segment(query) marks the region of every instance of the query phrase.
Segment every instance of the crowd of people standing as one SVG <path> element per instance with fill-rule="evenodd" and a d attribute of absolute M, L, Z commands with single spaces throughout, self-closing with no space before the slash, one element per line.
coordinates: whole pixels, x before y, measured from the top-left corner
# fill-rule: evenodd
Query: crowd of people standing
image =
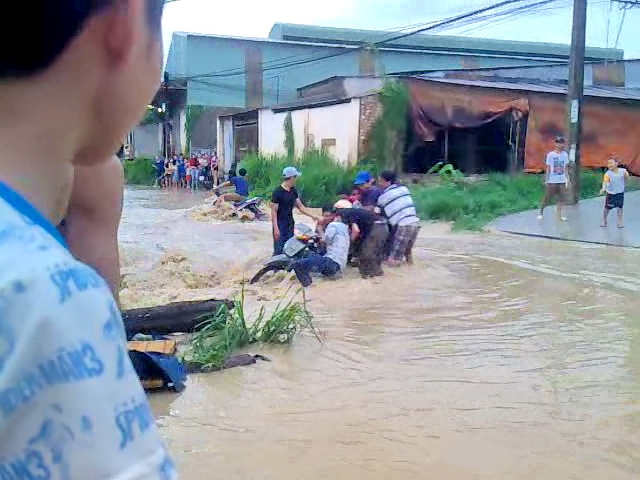
<path fill-rule="evenodd" d="M 210 188 L 218 185 L 220 180 L 218 158 L 214 151 L 212 154 L 202 154 L 198 155 L 194 154 L 188 157 L 178 154 L 173 155 L 171 158 L 165 158 L 161 156 L 157 156 L 154 161 L 154 165 L 156 176 L 156 186 L 163 188 L 189 188 L 193 190 L 204 188 Z"/>

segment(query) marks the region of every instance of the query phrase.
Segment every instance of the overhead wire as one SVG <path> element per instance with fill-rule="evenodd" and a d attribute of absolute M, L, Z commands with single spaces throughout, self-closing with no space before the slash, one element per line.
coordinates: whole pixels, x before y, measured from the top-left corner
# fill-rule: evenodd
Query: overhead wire
<path fill-rule="evenodd" d="M 498 10 L 506 6 L 524 3 L 525 5 L 519 7 L 520 11 L 525 11 L 529 9 L 552 3 L 559 0 L 540 0 L 536 2 L 531 2 L 531 0 L 506 0 L 489 6 L 444 19 L 413 31 L 393 36 L 377 42 L 368 42 L 364 40 L 362 45 L 318 57 L 305 59 L 298 61 L 286 62 L 268 65 L 263 68 L 263 72 L 275 69 L 285 69 L 308 64 L 343 55 L 349 54 L 361 48 L 372 47 L 372 48 L 384 46 L 397 40 L 428 31 L 434 31 L 449 26 L 455 25 L 494 10 Z M 184 80 L 194 80 L 205 78 L 227 77 L 240 75 L 244 75 L 246 69 L 242 68 L 238 68 L 225 71 L 218 71 L 205 74 L 200 74 L 178 78 Z M 501 15 L 501 12 L 497 12 L 496 15 Z"/>

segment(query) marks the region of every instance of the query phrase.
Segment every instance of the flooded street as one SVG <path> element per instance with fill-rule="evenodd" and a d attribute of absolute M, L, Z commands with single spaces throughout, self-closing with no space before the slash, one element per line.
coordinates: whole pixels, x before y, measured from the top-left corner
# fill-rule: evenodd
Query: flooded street
<path fill-rule="evenodd" d="M 340 281 L 317 281 L 309 293 L 310 307 L 326 340 L 324 346 L 311 336 L 299 336 L 289 348 L 256 348 L 273 361 L 213 374 L 191 376 L 182 395 L 162 394 L 149 397 L 159 425 L 184 479 L 232 478 L 257 480 L 522 479 L 640 479 L 640 251 L 494 234 L 451 234 L 444 225 L 424 226 L 415 254 L 417 265 L 387 272 L 383 280 L 363 281 L 350 272 Z M 269 223 L 196 222 L 186 209 L 201 202 L 204 197 L 186 192 L 127 190 L 120 238 L 125 276 L 124 307 L 155 304 L 181 299 L 229 296 L 238 291 L 241 280 L 254 273 L 271 250 Z M 247 299 L 254 304 L 277 299 L 290 284 L 288 280 L 247 288 Z"/>

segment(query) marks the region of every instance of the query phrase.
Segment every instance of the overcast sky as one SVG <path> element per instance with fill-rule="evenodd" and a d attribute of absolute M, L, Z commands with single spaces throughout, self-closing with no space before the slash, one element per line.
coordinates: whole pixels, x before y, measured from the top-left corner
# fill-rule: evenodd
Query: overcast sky
<path fill-rule="evenodd" d="M 180 31 L 250 37 L 266 37 L 274 23 L 281 22 L 367 29 L 392 29 L 434 21 L 496 3 L 497 0 L 330 0 L 311 2 L 296 0 L 235 0 L 224 2 L 209 0 L 179 0 L 166 4 L 163 25 L 166 54 L 173 31 Z M 571 34 L 571 0 L 559 0 L 551 6 L 547 6 L 534 14 L 501 20 L 489 25 L 484 22 L 440 32 L 449 35 L 460 35 L 513 40 L 541 41 L 559 43 L 569 43 Z M 611 9 L 609 0 L 589 0 L 587 45 L 601 47 L 614 47 L 623 14 L 614 3 Z M 640 58 L 640 7 L 628 11 L 620 32 L 618 48 L 624 48 L 626 58 Z"/>

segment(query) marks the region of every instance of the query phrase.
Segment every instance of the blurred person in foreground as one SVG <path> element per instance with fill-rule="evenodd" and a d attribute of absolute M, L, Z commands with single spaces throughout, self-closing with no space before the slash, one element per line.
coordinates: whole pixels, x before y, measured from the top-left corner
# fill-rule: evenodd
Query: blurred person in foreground
<path fill-rule="evenodd" d="M 399 266 L 405 259 L 409 265 L 413 263 L 412 251 L 418 236 L 420 228 L 419 219 L 417 215 L 412 196 L 408 188 L 398 183 L 396 173 L 392 171 L 382 171 L 379 178 L 379 185 L 384 189 L 378 200 L 378 207 L 380 211 L 386 218 L 393 231 L 388 261 L 388 265 L 393 267 Z"/>
<path fill-rule="evenodd" d="M 60 229 L 70 251 L 76 258 L 95 269 L 108 283 L 117 301 L 119 295 L 121 276 L 118 243 L 118 231 L 122 210 L 124 179 L 123 166 L 117 156 L 113 156 L 107 160 L 91 165 L 75 165 L 72 192 L 64 221 Z"/>
<path fill-rule="evenodd" d="M 4 49 L 0 55 L 0 145 L 4 153 L 0 158 L 0 388 L 3 395 L 0 440 L 3 464 L 20 465 L 25 476 L 43 478 L 96 479 L 176 479 L 175 469 L 159 436 L 143 390 L 127 355 L 125 333 L 118 306 L 107 282 L 94 269 L 74 258 L 56 226 L 68 214 L 67 237 L 73 245 L 74 227 L 82 223 L 78 208 L 88 207 L 101 193 L 77 187 L 87 175 L 95 175 L 116 152 L 124 135 L 138 121 L 158 87 L 162 60 L 161 23 L 163 4 L 162 0 L 59 0 L 55 2 L 16 2 L 12 17 L 29 20 L 39 31 L 22 48 Z M 116 193 L 100 200 L 111 204 L 107 210 L 120 211 L 120 196 Z M 5 44 L 17 36 L 11 24 L 2 33 Z"/>

